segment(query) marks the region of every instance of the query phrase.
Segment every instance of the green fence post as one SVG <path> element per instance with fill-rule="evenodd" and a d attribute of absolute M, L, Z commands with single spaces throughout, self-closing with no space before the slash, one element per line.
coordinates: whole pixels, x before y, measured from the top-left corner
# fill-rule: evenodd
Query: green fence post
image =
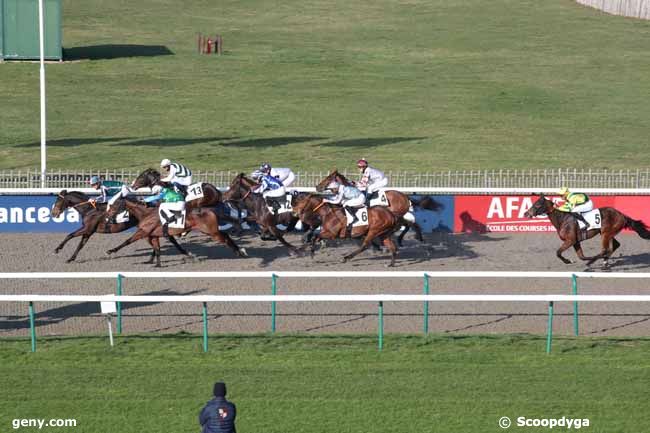
<path fill-rule="evenodd" d="M 577 336 L 579 335 L 579 327 L 578 306 L 578 302 L 574 300 L 573 305 L 573 309 L 574 331 L 574 335 Z M 577 277 L 574 273 L 572 276 L 572 294 L 577 296 L 578 292 L 577 281 Z"/>
<path fill-rule="evenodd" d="M 116 304 L 117 316 L 117 333 L 118 335 L 122 333 L 122 321 L 121 302 L 118 301 Z M 121 296 L 122 294 L 122 275 L 118 273 L 117 278 L 117 285 L 116 292 L 117 296 Z"/>
<path fill-rule="evenodd" d="M 36 351 L 36 337 L 35 330 L 34 309 L 33 302 L 29 301 L 29 318 L 30 324 L 31 346 L 31 351 L 34 352 Z"/>
<path fill-rule="evenodd" d="M 546 351 L 548 355 L 551 351 L 551 347 L 553 328 L 552 330 L 553 316 L 553 301 L 550 301 L 549 304 L 548 323 L 547 340 Z"/>
<path fill-rule="evenodd" d="M 272 300 L 271 307 L 271 332 L 274 333 L 276 332 L 276 302 Z M 277 277 L 276 274 L 272 274 L 272 294 L 274 297 L 277 293 L 277 288 L 276 281 Z"/>
<path fill-rule="evenodd" d="M 423 331 L 425 335 L 428 334 L 429 328 L 429 302 L 424 300 L 424 305 L 423 309 L 424 311 L 423 316 L 424 314 L 423 323 Z M 428 274 L 424 273 L 424 295 L 429 295 L 429 279 Z"/>
<path fill-rule="evenodd" d="M 378 324 L 378 349 L 381 351 L 383 348 L 383 336 L 384 332 L 383 327 L 383 301 L 379 301 Z"/>
<path fill-rule="evenodd" d="M 203 307 L 202 311 L 203 315 L 203 351 L 206 352 L 208 351 L 208 328 L 207 307 L 207 303 L 203 301 Z"/>

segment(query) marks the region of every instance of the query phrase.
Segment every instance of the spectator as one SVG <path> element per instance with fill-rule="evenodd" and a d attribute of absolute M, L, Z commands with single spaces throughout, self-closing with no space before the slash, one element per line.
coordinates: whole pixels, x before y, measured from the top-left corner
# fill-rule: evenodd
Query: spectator
<path fill-rule="evenodd" d="M 199 418 L 199 422 L 202 427 L 201 433 L 236 433 L 235 423 L 236 413 L 236 408 L 234 404 L 226 400 L 226 385 L 222 382 L 217 382 L 214 386 L 214 398 L 208 402 L 201 412 Z"/>

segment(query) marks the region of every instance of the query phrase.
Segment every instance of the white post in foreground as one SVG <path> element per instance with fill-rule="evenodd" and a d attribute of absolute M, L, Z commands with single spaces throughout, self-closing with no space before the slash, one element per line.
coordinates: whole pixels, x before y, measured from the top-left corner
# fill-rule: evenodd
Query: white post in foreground
<path fill-rule="evenodd" d="M 44 13 L 43 0 L 39 0 L 39 34 L 40 56 L 40 120 L 41 142 L 41 188 L 46 188 L 46 111 L 45 88 L 45 77 L 44 54 Z"/>

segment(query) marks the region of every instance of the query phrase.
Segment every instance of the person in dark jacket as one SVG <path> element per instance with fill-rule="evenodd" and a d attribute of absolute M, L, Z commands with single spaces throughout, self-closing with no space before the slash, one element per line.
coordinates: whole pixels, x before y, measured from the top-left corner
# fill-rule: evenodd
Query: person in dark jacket
<path fill-rule="evenodd" d="M 208 402 L 199 415 L 199 422 L 202 427 L 201 433 L 236 433 L 235 423 L 236 413 L 236 408 L 234 404 L 226 400 L 226 385 L 222 382 L 217 382 L 214 386 L 214 398 Z"/>

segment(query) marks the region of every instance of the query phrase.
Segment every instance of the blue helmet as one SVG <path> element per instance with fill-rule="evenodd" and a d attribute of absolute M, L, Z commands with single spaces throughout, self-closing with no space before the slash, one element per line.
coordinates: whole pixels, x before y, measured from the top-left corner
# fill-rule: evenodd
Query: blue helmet
<path fill-rule="evenodd" d="M 271 165 L 268 163 L 264 163 L 260 166 L 260 170 L 262 173 L 269 174 L 271 170 Z"/>
<path fill-rule="evenodd" d="M 100 178 L 97 176 L 92 176 L 89 181 L 89 184 L 92 185 L 99 184 L 100 182 Z"/>

